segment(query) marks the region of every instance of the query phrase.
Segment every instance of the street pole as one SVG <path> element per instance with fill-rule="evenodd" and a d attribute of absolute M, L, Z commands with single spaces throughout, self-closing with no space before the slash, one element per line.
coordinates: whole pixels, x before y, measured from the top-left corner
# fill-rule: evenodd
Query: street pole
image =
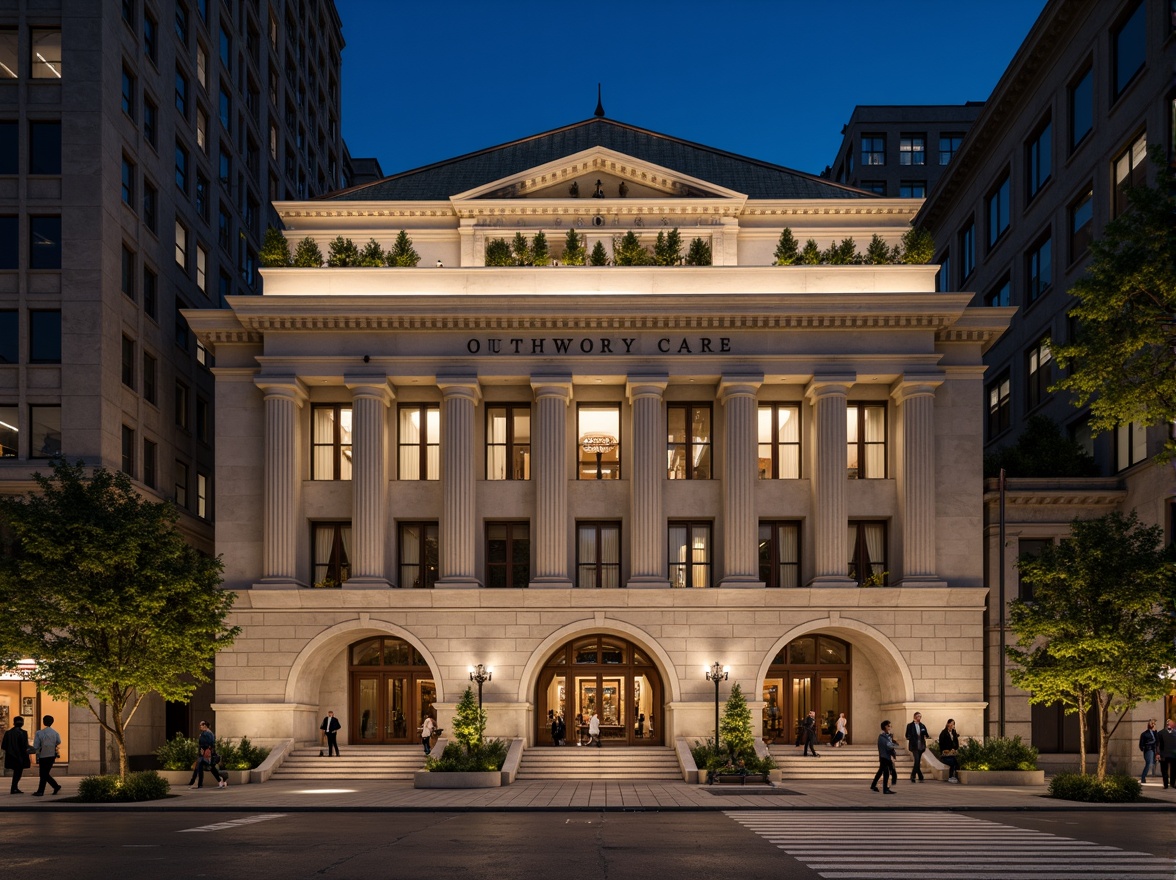
<path fill-rule="evenodd" d="M 998 618 L 999 631 L 998 688 L 998 735 L 1003 738 L 1005 734 L 1005 665 L 1006 635 L 1005 631 L 1006 609 L 1005 547 L 1006 541 L 1006 470 L 1001 467 L 999 475 L 998 586 L 999 613 Z"/>
<path fill-rule="evenodd" d="M 716 661 L 710 668 L 704 667 L 705 674 L 707 679 L 713 681 L 715 686 L 715 728 L 714 749 L 716 756 L 720 750 L 719 727 L 719 686 L 721 681 L 727 680 L 729 673 L 729 669 Z"/>
<path fill-rule="evenodd" d="M 476 682 L 478 689 L 478 703 L 479 711 L 482 711 L 483 697 L 483 686 L 485 682 L 492 680 L 492 670 L 482 664 L 478 664 L 470 669 L 470 681 Z"/>

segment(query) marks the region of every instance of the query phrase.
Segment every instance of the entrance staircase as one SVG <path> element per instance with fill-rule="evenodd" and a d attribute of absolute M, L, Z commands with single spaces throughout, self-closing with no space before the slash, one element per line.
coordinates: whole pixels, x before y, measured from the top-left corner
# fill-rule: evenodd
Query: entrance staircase
<path fill-rule="evenodd" d="M 576 779 L 595 780 L 682 780 L 683 776 L 674 750 L 669 747 L 617 747 L 535 746 L 524 750 L 517 776 L 519 781 Z"/>
<path fill-rule="evenodd" d="M 320 749 L 316 746 L 298 747 L 289 755 L 271 776 L 273 781 L 378 779 L 383 780 L 412 781 L 414 772 L 424 768 L 424 755 L 420 745 L 378 746 L 374 745 L 352 746 L 341 746 L 341 755 L 333 758 L 319 757 Z"/>
<path fill-rule="evenodd" d="M 825 743 L 818 746 L 819 757 L 804 757 L 802 747 L 795 747 L 790 743 L 777 743 L 769 746 L 770 753 L 782 772 L 782 779 L 785 783 L 790 779 L 828 779 L 871 780 L 878 768 L 878 754 L 876 744 L 864 745 L 850 745 L 835 749 Z M 910 775 L 912 764 L 911 754 L 901 747 L 897 750 L 896 769 L 900 780 Z"/>

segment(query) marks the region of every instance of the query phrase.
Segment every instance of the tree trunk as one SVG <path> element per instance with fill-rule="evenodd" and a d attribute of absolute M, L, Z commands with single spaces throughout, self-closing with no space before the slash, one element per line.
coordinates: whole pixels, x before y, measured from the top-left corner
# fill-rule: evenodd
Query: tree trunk
<path fill-rule="evenodd" d="M 1106 776 L 1109 741 L 1109 720 L 1110 694 L 1105 694 L 1096 691 L 1095 697 L 1099 712 L 1099 749 L 1097 767 L 1097 779 L 1101 782 Z"/>
<path fill-rule="evenodd" d="M 126 731 L 123 713 L 125 696 L 121 693 L 114 693 L 111 700 L 112 714 L 112 731 L 118 751 L 119 771 L 120 777 L 125 780 L 127 776 L 129 767 L 126 744 Z"/>
<path fill-rule="evenodd" d="M 1079 772 L 1084 775 L 1087 773 L 1087 755 L 1086 751 L 1087 731 L 1087 703 L 1085 697 L 1079 696 L 1077 699 L 1079 731 L 1080 736 L 1079 741 Z"/>

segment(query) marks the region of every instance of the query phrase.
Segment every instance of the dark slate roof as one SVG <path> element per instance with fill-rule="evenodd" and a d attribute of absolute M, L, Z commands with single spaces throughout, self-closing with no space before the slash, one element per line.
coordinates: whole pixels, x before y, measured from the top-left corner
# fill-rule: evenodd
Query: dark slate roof
<path fill-rule="evenodd" d="M 753 199 L 875 198 L 874 194 L 828 181 L 805 173 L 602 118 L 595 118 L 401 173 L 386 178 L 321 196 L 327 200 L 413 201 L 446 200 L 451 196 L 594 147 L 603 147 L 742 193 Z"/>

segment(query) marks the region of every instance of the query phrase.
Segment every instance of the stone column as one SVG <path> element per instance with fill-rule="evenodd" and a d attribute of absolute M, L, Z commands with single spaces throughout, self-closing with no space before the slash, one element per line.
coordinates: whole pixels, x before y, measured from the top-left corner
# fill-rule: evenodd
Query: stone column
<path fill-rule="evenodd" d="M 630 559 L 631 573 L 627 586 L 631 588 L 669 587 L 666 524 L 663 508 L 663 482 L 666 478 L 666 423 L 662 397 L 668 382 L 668 376 L 662 376 L 630 377 L 627 383 L 627 394 L 632 406 L 632 452 L 628 469 L 631 495 L 630 520 Z"/>
<path fill-rule="evenodd" d="M 352 393 L 352 476 L 353 498 L 351 576 L 343 585 L 345 589 L 390 588 L 385 567 L 387 478 L 385 474 L 386 456 L 386 412 L 392 396 L 386 376 L 345 376 L 344 383 Z"/>
<path fill-rule="evenodd" d="M 459 219 L 460 263 L 461 267 L 480 266 L 484 264 L 484 244 L 482 248 L 483 253 L 479 256 L 478 249 L 478 244 L 484 241 L 485 235 L 475 236 L 476 219 L 471 218 Z"/>
<path fill-rule="evenodd" d="M 535 498 L 535 511 L 532 541 L 535 558 L 535 566 L 529 586 L 533 588 L 571 588 L 573 584 L 569 575 L 567 489 L 567 411 L 572 392 L 571 375 L 536 375 L 531 381 L 536 401 L 536 410 L 532 425 L 533 474 Z"/>
<path fill-rule="evenodd" d="M 477 588 L 483 586 L 476 575 L 476 551 L 477 541 L 475 503 L 475 407 L 481 396 L 477 376 L 438 377 L 436 382 L 442 393 L 441 420 L 441 479 L 443 490 L 443 508 L 439 531 L 440 576 L 435 585 L 440 588 Z"/>
<path fill-rule="evenodd" d="M 900 407 L 902 431 L 901 473 L 898 485 L 902 515 L 903 576 L 899 586 L 946 586 L 946 582 L 936 575 L 936 483 L 934 411 L 936 388 L 944 381 L 938 376 L 905 376 L 892 387 L 892 396 Z"/>
<path fill-rule="evenodd" d="M 856 584 L 847 574 L 850 551 L 847 545 L 848 520 L 847 509 L 847 395 L 857 376 L 852 374 L 841 374 L 834 376 L 815 376 L 805 394 L 813 403 L 815 424 L 812 484 L 813 488 L 813 519 L 815 538 L 814 577 L 809 587 L 848 587 Z"/>
<path fill-rule="evenodd" d="M 306 585 L 297 579 L 297 526 L 299 515 L 298 411 L 308 398 L 304 384 L 294 376 L 260 377 L 255 382 L 264 393 L 265 421 L 265 453 L 262 586 L 282 587 Z"/>
<path fill-rule="evenodd" d="M 723 478 L 724 575 L 719 586 L 726 588 L 764 587 L 764 582 L 759 580 L 758 533 L 755 494 L 758 477 L 758 451 L 757 393 L 764 375 L 723 376 L 719 384 L 718 395 L 726 410 L 726 436 Z"/>

